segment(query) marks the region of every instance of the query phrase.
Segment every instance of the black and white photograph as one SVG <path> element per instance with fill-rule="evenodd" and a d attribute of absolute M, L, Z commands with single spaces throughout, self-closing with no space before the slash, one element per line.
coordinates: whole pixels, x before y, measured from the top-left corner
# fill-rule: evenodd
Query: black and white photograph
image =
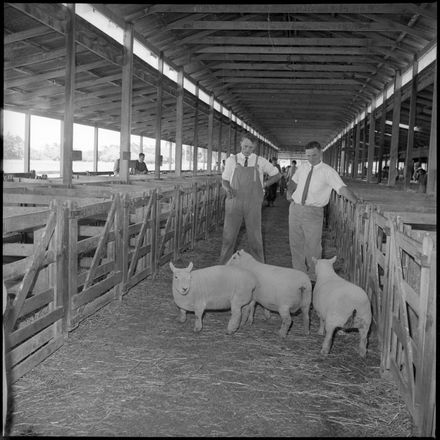
<path fill-rule="evenodd" d="M 3 3 L 2 195 L 3 199 L 2 437 L 421 437 L 436 438 L 436 399 L 437 39 L 437 1 L 421 3 L 398 2 L 284 3 Z"/>

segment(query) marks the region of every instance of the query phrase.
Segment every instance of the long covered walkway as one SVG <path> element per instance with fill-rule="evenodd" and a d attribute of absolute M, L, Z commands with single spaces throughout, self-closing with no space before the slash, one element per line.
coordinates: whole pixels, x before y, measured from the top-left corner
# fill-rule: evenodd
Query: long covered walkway
<path fill-rule="evenodd" d="M 176 321 L 177 311 L 171 292 L 171 272 L 166 264 L 155 279 L 146 279 L 130 290 L 121 303 L 113 302 L 82 323 L 59 350 L 12 385 L 12 411 L 9 430 L 11 435 L 129 436 L 407 436 L 411 434 L 411 419 L 394 384 L 381 378 L 379 374 L 379 356 L 375 335 L 371 335 L 367 359 L 361 359 L 357 353 L 358 336 L 356 332 L 336 337 L 332 351 L 326 359 L 319 356 L 322 337 L 317 335 L 318 319 L 312 310 L 310 336 L 303 336 L 300 316 L 293 316 L 293 324 L 284 342 L 278 337 L 279 317 L 276 313 L 267 322 L 258 308 L 253 326 L 241 328 L 232 336 L 225 334 L 229 312 L 206 312 L 204 319 L 204 328 L 200 334 L 193 334 L 193 314 L 184 325 Z M 274 207 L 263 207 L 263 235 L 267 263 L 289 267 L 290 263 L 287 224 L 288 202 L 279 194 Z M 220 249 L 222 232 L 220 227 L 205 241 L 197 242 L 195 249 L 184 253 L 175 266 L 184 267 L 191 261 L 199 268 L 216 264 Z M 324 257 L 336 254 L 328 233 L 324 235 Z M 246 249 L 246 235 L 241 233 L 238 246 Z"/>

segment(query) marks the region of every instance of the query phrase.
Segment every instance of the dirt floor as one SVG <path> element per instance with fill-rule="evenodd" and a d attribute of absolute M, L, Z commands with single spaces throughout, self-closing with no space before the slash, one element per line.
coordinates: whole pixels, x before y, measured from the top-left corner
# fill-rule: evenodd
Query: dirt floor
<path fill-rule="evenodd" d="M 190 313 L 185 324 L 180 324 L 176 319 L 178 313 L 171 293 L 171 272 L 168 265 L 162 268 L 156 278 L 145 280 L 130 290 L 121 302 L 113 302 L 82 323 L 59 350 L 13 385 L 8 430 L 11 436 L 250 436 L 329 437 L 412 436 L 411 418 L 395 385 L 379 376 L 379 356 L 375 334 L 371 335 L 366 360 L 357 354 L 358 334 L 354 332 L 336 336 L 330 356 L 324 358 L 319 355 L 323 337 L 317 334 L 318 318 L 311 312 L 311 335 L 303 335 L 301 316 L 293 316 L 293 323 L 285 341 L 279 338 L 280 317 L 275 313 L 266 321 L 260 308 L 257 309 L 253 326 L 245 326 L 232 335 L 225 334 L 230 312 L 205 312 L 202 333 L 193 333 L 194 315 Z M 288 202 L 279 194 L 274 206 L 262 208 L 266 263 L 290 267 L 290 254 L 288 240 Z M 175 265 L 182 268 L 192 260 L 196 269 L 216 264 L 221 244 L 221 227 L 206 241 L 200 241 L 194 250 L 186 252 Z M 324 243 L 324 257 L 330 257 L 336 253 L 325 232 Z M 246 248 L 246 234 L 240 233 L 239 248 Z"/>

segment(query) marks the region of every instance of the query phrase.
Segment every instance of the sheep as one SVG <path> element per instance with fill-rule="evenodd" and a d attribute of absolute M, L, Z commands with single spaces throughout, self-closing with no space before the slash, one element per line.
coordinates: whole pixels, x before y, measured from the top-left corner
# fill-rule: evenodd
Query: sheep
<path fill-rule="evenodd" d="M 253 273 L 243 269 L 218 265 L 192 271 L 193 267 L 192 261 L 187 268 L 176 268 L 170 261 L 170 267 L 173 273 L 172 289 L 174 300 L 180 311 L 179 321 L 183 324 L 186 320 L 186 311 L 193 311 L 196 317 L 194 331 L 198 332 L 202 330 L 202 317 L 205 309 L 216 310 L 231 309 L 231 317 L 227 329 L 228 334 L 235 332 L 240 326 L 242 307 L 250 302 L 257 283 Z"/>
<path fill-rule="evenodd" d="M 366 357 L 367 338 L 372 318 L 371 307 L 370 301 L 365 291 L 360 287 L 340 277 L 334 272 L 333 265 L 337 257 L 335 256 L 330 259 L 318 259 L 312 257 L 315 267 L 315 271 L 317 275 L 317 280 L 313 292 L 313 307 L 316 311 L 320 319 L 320 325 L 318 333 L 323 336 L 325 327 L 325 337 L 322 346 L 321 355 L 327 355 L 331 348 L 334 330 L 338 327 L 345 328 L 358 328 L 360 337 L 359 350 L 360 357 Z"/>
<path fill-rule="evenodd" d="M 295 269 L 282 267 L 266 264 L 259 262 L 249 254 L 242 249 L 233 254 L 229 261 L 225 264 L 233 265 L 247 269 L 252 272 L 256 276 L 258 283 L 251 302 L 243 311 L 243 316 L 247 316 L 247 321 L 252 325 L 255 307 L 255 303 L 258 303 L 265 308 L 272 311 L 278 311 L 282 319 L 282 324 L 278 334 L 284 339 L 286 336 L 292 321 L 290 313 L 301 309 L 303 316 L 304 333 L 309 335 L 309 315 L 312 293 L 312 288 L 310 279 L 306 273 Z"/>

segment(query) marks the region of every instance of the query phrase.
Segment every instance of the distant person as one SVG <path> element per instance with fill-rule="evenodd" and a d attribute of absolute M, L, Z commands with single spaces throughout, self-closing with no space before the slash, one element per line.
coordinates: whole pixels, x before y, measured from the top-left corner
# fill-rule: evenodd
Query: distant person
<path fill-rule="evenodd" d="M 146 174 L 148 173 L 148 169 L 145 162 L 144 163 L 145 155 L 144 153 L 139 153 L 139 158 L 136 162 L 135 169 L 135 174 Z"/>

